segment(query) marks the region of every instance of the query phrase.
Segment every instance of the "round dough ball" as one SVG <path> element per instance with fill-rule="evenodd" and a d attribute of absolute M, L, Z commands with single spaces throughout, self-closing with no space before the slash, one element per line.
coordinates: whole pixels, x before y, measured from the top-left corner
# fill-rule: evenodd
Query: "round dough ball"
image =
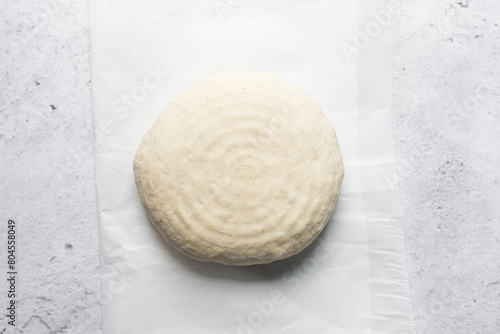
<path fill-rule="evenodd" d="M 325 227 L 337 203 L 344 172 L 341 154 L 334 129 L 309 95 L 299 88 L 271 74 L 248 72 L 228 72 L 213 75 L 198 81 L 172 100 L 143 138 L 134 160 L 135 177 L 141 199 L 153 224 L 173 247 L 193 259 L 233 265 L 248 265 L 268 263 L 295 255 L 308 246 Z"/>

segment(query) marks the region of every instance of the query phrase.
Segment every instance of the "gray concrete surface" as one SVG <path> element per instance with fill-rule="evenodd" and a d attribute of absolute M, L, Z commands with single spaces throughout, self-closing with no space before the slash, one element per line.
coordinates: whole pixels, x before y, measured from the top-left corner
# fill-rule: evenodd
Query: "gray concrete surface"
<path fill-rule="evenodd" d="M 436 334 L 500 334 L 500 62 L 500 1 L 426 1 L 402 1 L 402 10 L 388 29 L 394 67 L 393 94 L 393 127 L 400 174 L 400 182 L 410 282 L 417 333 Z"/>
<path fill-rule="evenodd" d="M 418 334 L 500 334 L 500 62 L 500 2 L 493 0 L 478 1 L 424 0 L 418 2 L 401 0 L 397 14 L 386 28 L 393 64 L 393 121 L 395 145 L 398 161 L 410 283 L 417 330 Z M 2 78 L 0 93 L 0 210 L 1 236 L 5 235 L 7 219 L 13 219 L 18 223 L 19 303 L 17 333 L 100 333 L 98 236 L 94 176 L 87 1 L 39 0 L 5 0 L 0 9 L 0 71 Z M 10 333 L 5 328 L 5 314 L 0 315 L 0 333 Z M 4 260 L 0 261 L 0 276 L 6 271 Z M 0 279 L 0 290 L 6 289 L 5 279 Z M 6 247 L 2 236 L 0 247 Z"/>
<path fill-rule="evenodd" d="M 101 325 L 100 304 L 100 277 L 98 247 L 97 211 L 94 178 L 92 118 L 87 6 L 86 1 L 47 1 L 29 0 L 21 1 L 3 1 L 0 10 L 0 70 L 2 80 L 0 84 L 0 236 L 1 257 L 0 264 L 0 333 L 14 333 L 6 323 L 4 307 L 6 307 L 5 250 L 7 219 L 13 219 L 17 223 L 18 257 L 19 272 L 17 285 L 18 299 L 16 333 L 38 334 L 59 333 L 99 333 Z"/>

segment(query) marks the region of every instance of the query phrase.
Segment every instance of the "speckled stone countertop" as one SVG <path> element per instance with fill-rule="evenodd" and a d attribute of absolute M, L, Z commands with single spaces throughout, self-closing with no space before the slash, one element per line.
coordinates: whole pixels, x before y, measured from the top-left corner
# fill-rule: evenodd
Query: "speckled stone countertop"
<path fill-rule="evenodd" d="M 393 127 L 400 182 L 410 284 L 417 334 L 500 334 L 500 61 L 500 2 L 496 0 L 474 1 L 400 0 L 398 13 L 386 28 L 393 64 Z M 2 79 L 0 93 L 0 224 L 3 237 L 9 219 L 15 220 L 18 228 L 18 314 L 16 327 L 18 333 L 101 333 L 99 252 L 93 157 L 93 133 L 87 1 L 47 0 L 5 0 L 0 10 L 0 58 Z M 10 333 L 5 324 L 7 320 L 3 311 L 0 317 L 0 333 Z M 0 261 L 0 275 L 6 271 L 6 262 Z M 8 287 L 3 278 L 0 285 L 1 292 Z M 5 302 L 4 293 L 0 292 L 2 309 Z M 4 250 L 6 240 L 0 240 L 0 245 Z"/>

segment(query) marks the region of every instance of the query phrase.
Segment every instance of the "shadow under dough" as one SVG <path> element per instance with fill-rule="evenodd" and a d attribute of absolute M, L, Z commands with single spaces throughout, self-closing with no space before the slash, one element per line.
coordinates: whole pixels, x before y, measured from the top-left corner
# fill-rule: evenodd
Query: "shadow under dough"
<path fill-rule="evenodd" d="M 199 275 L 209 277 L 213 279 L 247 282 L 253 282 L 281 280 L 286 272 L 293 270 L 302 264 L 307 259 L 313 256 L 316 249 L 319 245 L 318 240 L 322 235 L 327 234 L 330 227 L 335 222 L 330 221 L 325 227 L 318 237 L 305 249 L 299 253 L 291 257 L 266 264 L 246 266 L 225 265 L 211 262 L 204 262 L 195 260 L 188 257 L 176 250 L 164 240 L 164 244 L 171 256 L 188 270 Z M 157 233 L 161 236 L 157 230 Z"/>

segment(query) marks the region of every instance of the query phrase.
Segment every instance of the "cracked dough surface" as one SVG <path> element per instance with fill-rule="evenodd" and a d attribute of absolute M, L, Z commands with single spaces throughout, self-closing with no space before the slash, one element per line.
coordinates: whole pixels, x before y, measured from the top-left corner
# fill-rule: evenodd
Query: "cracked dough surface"
<path fill-rule="evenodd" d="M 134 160 L 135 179 L 141 199 L 150 219 L 170 245 L 193 259 L 233 265 L 247 265 L 268 263 L 295 255 L 308 246 L 325 227 L 337 203 L 344 171 L 341 155 L 335 131 L 312 98 L 301 89 L 271 74 L 248 72 L 227 72 L 213 75 L 196 82 L 171 101 L 143 138 Z"/>

